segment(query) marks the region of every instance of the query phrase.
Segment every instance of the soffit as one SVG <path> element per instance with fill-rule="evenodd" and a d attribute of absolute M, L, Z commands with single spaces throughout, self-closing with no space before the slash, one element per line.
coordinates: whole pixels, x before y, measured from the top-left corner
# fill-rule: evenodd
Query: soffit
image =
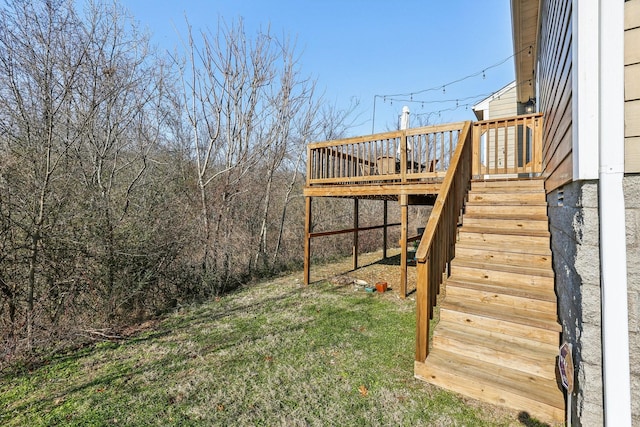
<path fill-rule="evenodd" d="M 535 97 L 535 68 L 537 52 L 537 44 L 539 24 L 539 16 L 540 2 L 535 0 L 511 0 L 513 42 L 515 58 L 515 65 L 517 88 L 517 96 L 518 102 L 525 103 L 530 99 Z"/>

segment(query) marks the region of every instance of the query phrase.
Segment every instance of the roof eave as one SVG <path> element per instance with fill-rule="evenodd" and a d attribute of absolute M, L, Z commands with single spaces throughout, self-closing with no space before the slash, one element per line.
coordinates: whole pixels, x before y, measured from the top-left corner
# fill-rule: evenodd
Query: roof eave
<path fill-rule="evenodd" d="M 518 102 L 525 103 L 535 97 L 536 90 L 535 71 L 535 67 L 537 55 L 538 36 L 540 9 L 540 1 L 530 0 L 511 0 L 511 10 L 515 68 L 517 87 L 517 98 Z"/>

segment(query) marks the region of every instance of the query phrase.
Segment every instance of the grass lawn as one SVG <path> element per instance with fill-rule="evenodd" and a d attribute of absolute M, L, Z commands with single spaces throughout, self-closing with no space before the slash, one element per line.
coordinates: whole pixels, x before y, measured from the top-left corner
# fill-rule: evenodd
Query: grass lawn
<path fill-rule="evenodd" d="M 249 286 L 208 304 L 185 308 L 155 323 L 136 336 L 119 342 L 106 342 L 49 358 L 40 366 L 0 376 L 0 426 L 82 425 L 162 425 L 363 426 L 519 426 L 516 413 L 469 401 L 413 379 L 413 362 L 415 331 L 414 301 L 399 299 L 392 294 L 378 295 L 321 282 L 304 288 L 300 273 Z"/>

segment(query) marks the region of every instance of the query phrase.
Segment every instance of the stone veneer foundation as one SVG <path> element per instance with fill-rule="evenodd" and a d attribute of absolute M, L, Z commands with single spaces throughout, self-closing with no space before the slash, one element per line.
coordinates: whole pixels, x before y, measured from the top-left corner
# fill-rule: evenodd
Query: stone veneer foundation
<path fill-rule="evenodd" d="M 572 403 L 572 420 L 574 425 L 594 426 L 604 424 L 601 333 L 601 307 L 598 196 L 598 181 L 578 181 L 566 185 L 548 194 L 547 198 L 552 250 L 558 300 L 558 313 L 563 329 L 563 341 L 572 343 L 575 369 L 575 385 Z M 640 425 L 640 175 L 625 176 L 624 186 L 626 217 L 627 271 L 628 283 L 630 359 L 633 425 Z"/>

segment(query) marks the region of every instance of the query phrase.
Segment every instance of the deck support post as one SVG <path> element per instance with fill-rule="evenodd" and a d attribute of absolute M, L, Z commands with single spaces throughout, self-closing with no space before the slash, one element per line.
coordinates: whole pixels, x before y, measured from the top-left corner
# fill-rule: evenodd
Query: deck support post
<path fill-rule="evenodd" d="M 399 294 L 402 299 L 406 298 L 407 292 L 407 250 L 408 228 L 408 195 L 400 195 L 399 199 L 401 211 L 401 237 L 400 241 L 401 247 L 401 264 L 400 287 Z"/>
<path fill-rule="evenodd" d="M 416 291 L 416 320 L 417 324 L 416 331 L 416 345 L 415 362 L 425 363 L 428 353 L 429 321 L 429 310 L 428 302 L 430 299 L 428 283 L 428 259 L 424 262 L 417 262 L 416 269 L 417 278 Z"/>
<path fill-rule="evenodd" d="M 389 201 L 385 200 L 383 202 L 384 206 L 383 215 L 383 226 L 384 224 L 383 231 L 383 259 L 387 259 L 387 241 L 388 235 L 387 231 L 388 223 L 388 202 Z"/>
<path fill-rule="evenodd" d="M 312 204 L 311 202 L 312 198 L 310 197 L 305 197 L 305 230 L 304 253 L 304 283 L 307 287 L 310 282 L 310 267 L 311 245 L 311 238 L 310 234 L 311 230 Z"/>
<path fill-rule="evenodd" d="M 353 225 L 354 230 L 353 237 L 353 249 L 352 247 L 353 255 L 353 270 L 356 270 L 358 267 L 358 259 L 359 245 L 358 241 L 359 217 L 359 199 L 355 197 L 354 202 Z"/>

